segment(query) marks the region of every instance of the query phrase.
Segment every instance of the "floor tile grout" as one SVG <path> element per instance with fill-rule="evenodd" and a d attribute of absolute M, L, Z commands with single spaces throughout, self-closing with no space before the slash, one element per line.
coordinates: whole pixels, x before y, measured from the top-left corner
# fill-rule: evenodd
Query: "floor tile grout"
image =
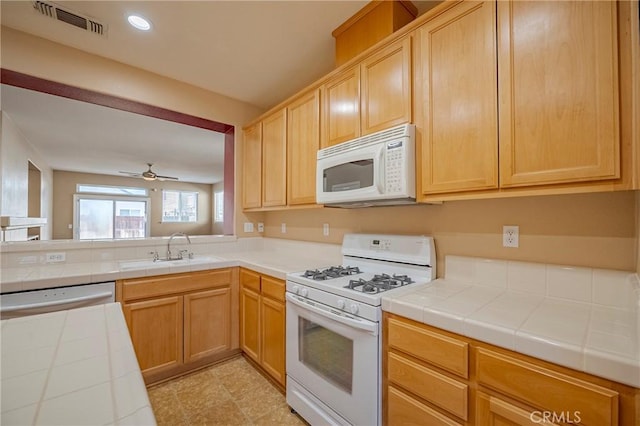
<path fill-rule="evenodd" d="M 181 424 L 186 426 L 206 424 L 211 425 L 294 425 L 301 426 L 306 424 L 300 417 L 291 413 L 281 392 L 242 357 L 238 357 L 193 373 L 149 388 L 149 395 L 158 425 L 174 425 Z"/>

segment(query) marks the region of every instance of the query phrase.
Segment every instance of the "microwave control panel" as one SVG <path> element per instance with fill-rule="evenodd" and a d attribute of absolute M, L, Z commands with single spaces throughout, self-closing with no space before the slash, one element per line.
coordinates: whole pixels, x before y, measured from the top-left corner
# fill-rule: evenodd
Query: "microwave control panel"
<path fill-rule="evenodd" d="M 398 141 L 388 142 L 386 146 L 385 161 L 385 191 L 387 194 L 398 193 L 403 193 L 405 184 L 402 171 L 404 167 L 405 157 L 404 140 L 400 140 Z"/>

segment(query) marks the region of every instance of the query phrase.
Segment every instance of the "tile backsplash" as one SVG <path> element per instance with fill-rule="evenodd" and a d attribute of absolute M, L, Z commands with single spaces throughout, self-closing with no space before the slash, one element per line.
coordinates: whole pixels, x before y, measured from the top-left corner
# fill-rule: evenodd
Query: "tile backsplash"
<path fill-rule="evenodd" d="M 447 256 L 445 262 L 445 279 L 459 281 L 481 286 L 502 288 L 562 300 L 589 303 L 618 308 L 635 308 L 640 302 L 640 286 L 636 274 L 632 272 L 557 265 L 488 259 L 458 256 Z"/>

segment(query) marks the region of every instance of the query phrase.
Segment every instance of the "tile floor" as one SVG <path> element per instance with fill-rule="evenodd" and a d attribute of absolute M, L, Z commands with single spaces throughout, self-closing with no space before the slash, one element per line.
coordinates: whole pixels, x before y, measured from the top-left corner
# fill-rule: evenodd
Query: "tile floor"
<path fill-rule="evenodd" d="M 158 425 L 298 425 L 302 426 L 306 424 L 299 416 L 291 413 L 284 396 L 242 357 L 236 358 L 207 368 L 186 376 L 149 388 L 148 393 Z"/>

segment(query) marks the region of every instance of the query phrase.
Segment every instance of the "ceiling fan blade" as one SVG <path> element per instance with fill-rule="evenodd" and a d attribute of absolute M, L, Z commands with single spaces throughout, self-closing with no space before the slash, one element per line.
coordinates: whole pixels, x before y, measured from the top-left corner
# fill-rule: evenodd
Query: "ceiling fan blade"
<path fill-rule="evenodd" d="M 137 172 L 131 172 L 123 171 L 119 171 L 119 173 L 127 175 L 134 177 L 140 177 L 142 176 L 141 173 Z"/>
<path fill-rule="evenodd" d="M 179 178 L 175 177 L 166 176 L 156 175 L 156 178 L 162 180 L 179 180 Z"/>

